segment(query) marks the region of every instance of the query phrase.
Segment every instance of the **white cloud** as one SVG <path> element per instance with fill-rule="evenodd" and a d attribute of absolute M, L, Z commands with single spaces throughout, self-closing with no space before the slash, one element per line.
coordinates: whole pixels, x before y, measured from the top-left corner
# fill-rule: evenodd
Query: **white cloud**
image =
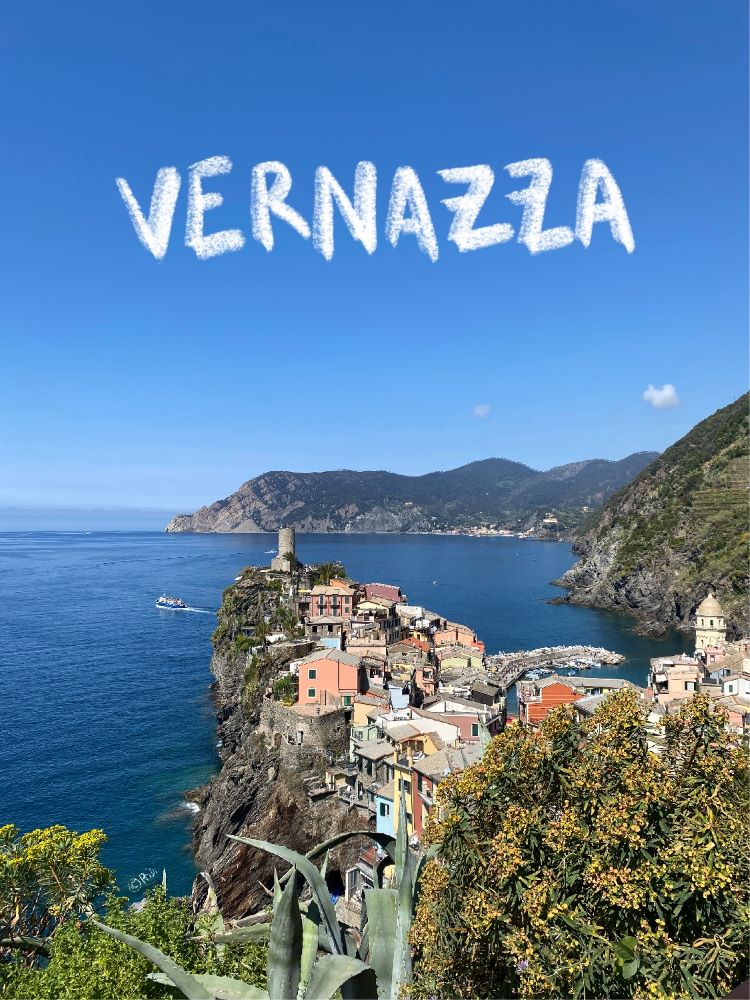
<path fill-rule="evenodd" d="M 680 401 L 675 386 L 669 383 L 665 383 L 661 388 L 657 388 L 650 383 L 647 388 L 643 393 L 642 399 L 657 409 L 670 408 L 677 406 Z"/>
<path fill-rule="evenodd" d="M 487 417 L 491 410 L 491 404 L 477 404 L 473 409 L 473 415 L 478 418 L 483 418 Z"/>

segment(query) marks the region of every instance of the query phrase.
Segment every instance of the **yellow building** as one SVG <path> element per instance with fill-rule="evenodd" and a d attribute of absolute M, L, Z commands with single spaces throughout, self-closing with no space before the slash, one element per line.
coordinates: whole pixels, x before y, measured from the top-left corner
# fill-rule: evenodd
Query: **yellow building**
<path fill-rule="evenodd" d="M 723 649 L 726 644 L 726 622 L 723 610 L 714 593 L 710 592 L 697 608 L 696 615 L 696 654 L 710 647 Z"/>

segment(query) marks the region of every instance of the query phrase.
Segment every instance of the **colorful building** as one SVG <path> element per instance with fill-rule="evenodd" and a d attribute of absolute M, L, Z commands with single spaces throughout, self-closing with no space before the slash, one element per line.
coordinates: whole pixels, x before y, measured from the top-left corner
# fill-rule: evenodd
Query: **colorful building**
<path fill-rule="evenodd" d="M 312 588 L 309 599 L 309 614 L 312 619 L 321 617 L 350 618 L 355 609 L 357 592 L 355 588 L 341 581 L 333 580 L 327 585 L 317 585 Z"/>
<path fill-rule="evenodd" d="M 364 586 L 365 599 L 380 598 L 384 598 L 393 603 L 404 603 L 406 599 L 398 586 L 380 583 L 369 583 Z"/>
<path fill-rule="evenodd" d="M 435 795 L 439 782 L 449 775 L 479 762 L 482 756 L 482 748 L 477 742 L 471 745 L 457 748 L 446 748 L 433 754 L 414 761 L 412 766 L 413 778 L 412 784 L 413 792 L 411 801 L 412 805 L 413 834 L 421 839 L 427 817 L 434 806 Z"/>
<path fill-rule="evenodd" d="M 723 649 L 726 644 L 726 619 L 722 608 L 714 593 L 710 592 L 708 596 L 701 602 L 696 611 L 696 652 L 707 649 Z"/>
<path fill-rule="evenodd" d="M 457 623 L 447 623 L 445 627 L 436 631 L 433 637 L 434 643 L 436 647 L 446 645 L 467 646 L 478 650 L 483 654 L 485 651 L 485 644 L 477 639 L 476 633 L 470 627 Z"/>
<path fill-rule="evenodd" d="M 541 723 L 554 708 L 563 704 L 571 704 L 583 697 L 583 693 L 575 691 L 572 678 L 563 678 L 553 674 L 546 678 L 533 682 L 518 682 L 517 688 L 519 720 L 522 724 L 532 728 L 538 727 Z"/>
<path fill-rule="evenodd" d="M 361 675 L 360 658 L 339 650 L 324 649 L 313 653 L 298 662 L 298 695 L 297 704 L 341 705 L 345 707 L 353 705 L 354 699 L 361 689 Z"/>
<path fill-rule="evenodd" d="M 415 716 L 428 717 L 438 716 L 441 720 L 456 726 L 459 730 L 461 740 L 466 743 L 478 742 L 480 738 L 480 729 L 484 724 L 490 736 L 495 736 L 503 730 L 506 720 L 504 703 L 490 707 L 464 699 L 453 697 L 425 702 L 422 709 L 414 709 Z"/>

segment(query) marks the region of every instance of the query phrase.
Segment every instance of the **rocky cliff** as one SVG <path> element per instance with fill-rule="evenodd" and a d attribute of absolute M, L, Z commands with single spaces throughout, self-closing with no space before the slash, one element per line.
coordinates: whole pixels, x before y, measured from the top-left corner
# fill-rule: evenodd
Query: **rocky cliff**
<path fill-rule="evenodd" d="M 248 635 L 261 620 L 273 625 L 288 620 L 289 611 L 281 580 L 269 581 L 250 568 L 225 592 L 214 638 L 214 652 L 211 663 L 222 769 L 208 784 L 190 794 L 200 807 L 194 827 L 194 849 L 198 865 L 212 877 L 225 918 L 239 918 L 260 909 L 268 899 L 263 887 L 273 884 L 273 862 L 269 855 L 229 840 L 230 833 L 278 842 L 303 853 L 339 831 L 361 829 L 367 824 L 355 810 L 346 811 L 330 798 L 313 803 L 304 791 L 303 780 L 321 772 L 320 759 L 288 761 L 279 745 L 263 737 L 258 728 L 262 700 L 277 673 L 286 663 L 311 651 L 314 644 L 304 641 L 273 646 L 258 656 L 248 651 Z M 332 857 L 328 873 L 332 879 L 355 859 L 356 847 Z M 194 891 L 194 903 L 199 907 L 205 895 L 205 880 L 197 878 Z"/>
<path fill-rule="evenodd" d="M 631 484 L 614 495 L 598 513 L 585 522 L 574 548 L 581 557 L 559 582 L 569 589 L 566 601 L 633 613 L 639 620 L 638 631 L 657 635 L 670 627 L 687 628 L 693 625 L 695 608 L 713 587 L 727 614 L 732 635 L 748 630 L 748 395 L 744 396 L 707 418 L 642 471 Z"/>
<path fill-rule="evenodd" d="M 578 523 L 585 508 L 599 505 L 629 480 L 656 456 L 654 452 L 634 454 L 616 463 L 598 459 L 573 463 L 543 472 L 503 459 L 490 459 L 465 465 L 457 469 L 418 476 L 405 476 L 392 473 L 344 470 L 316 473 L 268 472 L 243 484 L 235 493 L 191 514 L 177 515 L 166 528 L 167 532 L 239 532 L 274 531 L 286 524 L 304 532 L 422 532 L 491 523 L 518 527 L 544 514 L 549 509 L 566 513 L 565 523 Z"/>

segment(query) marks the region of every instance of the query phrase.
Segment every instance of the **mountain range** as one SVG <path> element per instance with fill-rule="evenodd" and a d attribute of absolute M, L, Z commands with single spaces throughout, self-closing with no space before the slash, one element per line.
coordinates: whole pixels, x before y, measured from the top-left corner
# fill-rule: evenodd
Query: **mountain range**
<path fill-rule="evenodd" d="M 541 521 L 546 511 L 554 511 L 558 519 L 557 533 L 569 531 L 585 516 L 587 510 L 599 506 L 658 456 L 656 452 L 640 452 L 616 462 L 593 458 L 540 472 L 520 463 L 500 458 L 481 460 L 447 471 L 411 476 L 381 471 L 267 472 L 244 483 L 236 492 L 191 514 L 176 515 L 165 528 L 169 532 L 242 532 L 273 531 L 284 525 L 308 532 L 411 532 L 442 531 L 494 524 L 502 527 L 542 529 Z"/>

